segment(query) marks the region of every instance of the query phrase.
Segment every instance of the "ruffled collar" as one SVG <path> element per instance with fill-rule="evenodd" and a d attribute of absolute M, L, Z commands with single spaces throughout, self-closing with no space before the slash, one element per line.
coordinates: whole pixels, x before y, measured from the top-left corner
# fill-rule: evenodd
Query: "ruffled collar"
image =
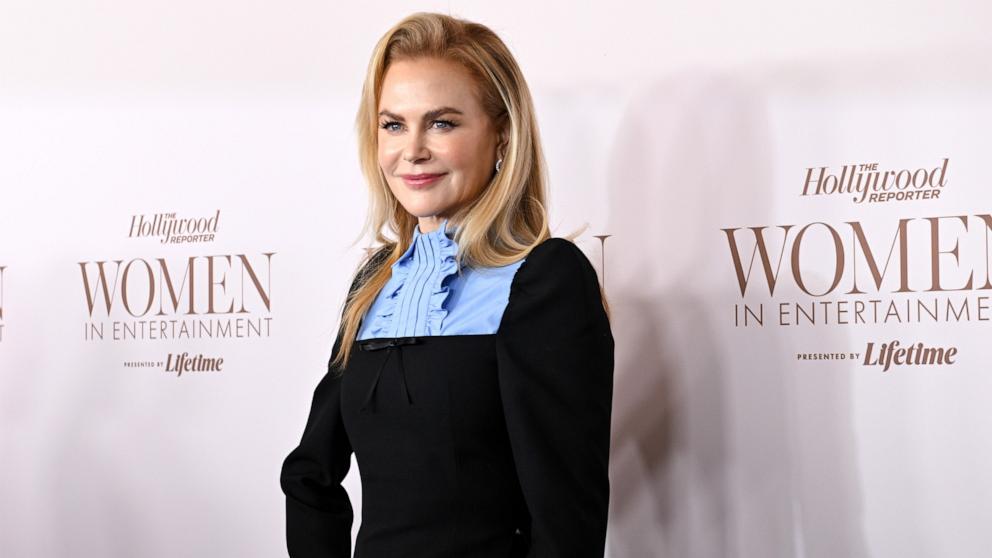
<path fill-rule="evenodd" d="M 425 257 L 434 259 L 442 263 L 449 257 L 454 257 L 459 247 L 454 240 L 456 226 L 449 227 L 449 219 L 444 219 L 436 230 L 426 233 L 421 232 L 419 224 L 414 226 L 412 241 L 405 252 L 392 266 L 394 271 L 398 268 L 408 268 L 415 252 L 421 252 L 419 261 L 424 261 Z"/>
<path fill-rule="evenodd" d="M 444 219 L 437 229 L 428 233 L 421 232 L 418 224 L 414 228 L 412 241 L 406 251 L 392 266 L 392 277 L 384 289 L 384 299 L 380 310 L 374 317 L 372 328 L 372 337 L 392 337 L 403 324 L 395 324 L 394 320 L 398 299 L 402 297 L 404 286 L 411 281 L 426 281 L 429 294 L 428 308 L 425 335 L 440 335 L 441 324 L 447 313 L 445 302 L 450 291 L 448 278 L 456 274 L 459 268 L 456 259 L 458 245 L 453 239 L 456 227 L 449 227 L 448 219 Z M 429 269 L 433 271 L 427 275 L 423 273 L 411 275 L 413 269 Z"/>
<path fill-rule="evenodd" d="M 442 220 L 442 221 L 438 228 L 429 233 L 422 233 L 418 224 L 414 226 L 413 243 L 415 243 L 423 236 L 432 236 L 440 240 L 447 240 L 454 244 L 454 240 L 453 240 L 457 226 L 454 225 L 449 228 L 449 221 L 447 218 Z"/>

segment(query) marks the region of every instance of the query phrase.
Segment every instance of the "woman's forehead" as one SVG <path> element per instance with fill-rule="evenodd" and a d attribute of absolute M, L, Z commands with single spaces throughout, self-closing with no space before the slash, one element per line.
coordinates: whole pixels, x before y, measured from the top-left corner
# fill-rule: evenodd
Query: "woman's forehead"
<path fill-rule="evenodd" d="M 422 114 L 443 106 L 456 108 L 466 114 L 473 112 L 479 108 L 479 102 L 476 92 L 476 85 L 470 74 L 457 63 L 436 59 L 418 59 L 410 61 L 399 61 L 391 64 L 385 76 L 380 97 L 379 110 L 385 110 L 397 114 L 407 113 Z"/>

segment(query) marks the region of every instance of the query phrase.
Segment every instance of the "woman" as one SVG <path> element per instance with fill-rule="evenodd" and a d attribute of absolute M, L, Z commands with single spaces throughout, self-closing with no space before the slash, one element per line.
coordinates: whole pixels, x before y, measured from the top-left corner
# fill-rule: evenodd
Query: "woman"
<path fill-rule="evenodd" d="M 379 41 L 370 63 L 357 120 L 361 161 L 371 192 L 370 226 L 381 247 L 361 266 L 349 291 L 327 373 L 316 388 L 302 440 L 282 464 L 281 485 L 287 497 L 287 539 L 291 556 L 350 557 L 353 508 L 342 483 L 355 452 L 362 480 L 362 521 L 355 553 L 362 558 L 465 557 L 602 557 L 609 499 L 608 471 L 614 343 L 597 276 L 585 255 L 569 240 L 549 237 L 544 188 L 545 173 L 532 101 L 520 70 L 503 42 L 487 27 L 438 14 L 417 13 L 399 22 Z M 399 240 L 382 235 L 385 227 Z"/>

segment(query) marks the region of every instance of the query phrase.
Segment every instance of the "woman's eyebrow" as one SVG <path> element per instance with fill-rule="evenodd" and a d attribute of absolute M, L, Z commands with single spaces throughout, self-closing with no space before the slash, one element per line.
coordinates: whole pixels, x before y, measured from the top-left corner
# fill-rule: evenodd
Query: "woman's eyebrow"
<path fill-rule="evenodd" d="M 431 120 L 444 114 L 450 113 L 462 115 L 462 111 L 452 107 L 441 107 L 427 112 L 424 114 L 423 119 L 425 121 Z M 395 114 L 387 110 L 383 110 L 379 112 L 379 116 L 384 116 L 400 122 L 405 122 L 405 119 L 401 116 Z"/>

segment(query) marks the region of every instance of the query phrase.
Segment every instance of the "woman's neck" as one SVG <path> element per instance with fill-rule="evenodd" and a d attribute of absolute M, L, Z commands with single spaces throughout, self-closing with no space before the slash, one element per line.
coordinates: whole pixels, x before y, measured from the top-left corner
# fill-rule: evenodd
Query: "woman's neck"
<path fill-rule="evenodd" d="M 426 234 L 436 231 L 447 218 L 448 221 L 447 230 L 453 230 L 458 224 L 453 220 L 444 216 L 433 215 L 435 216 L 419 217 L 418 220 L 418 226 L 421 233 Z"/>

